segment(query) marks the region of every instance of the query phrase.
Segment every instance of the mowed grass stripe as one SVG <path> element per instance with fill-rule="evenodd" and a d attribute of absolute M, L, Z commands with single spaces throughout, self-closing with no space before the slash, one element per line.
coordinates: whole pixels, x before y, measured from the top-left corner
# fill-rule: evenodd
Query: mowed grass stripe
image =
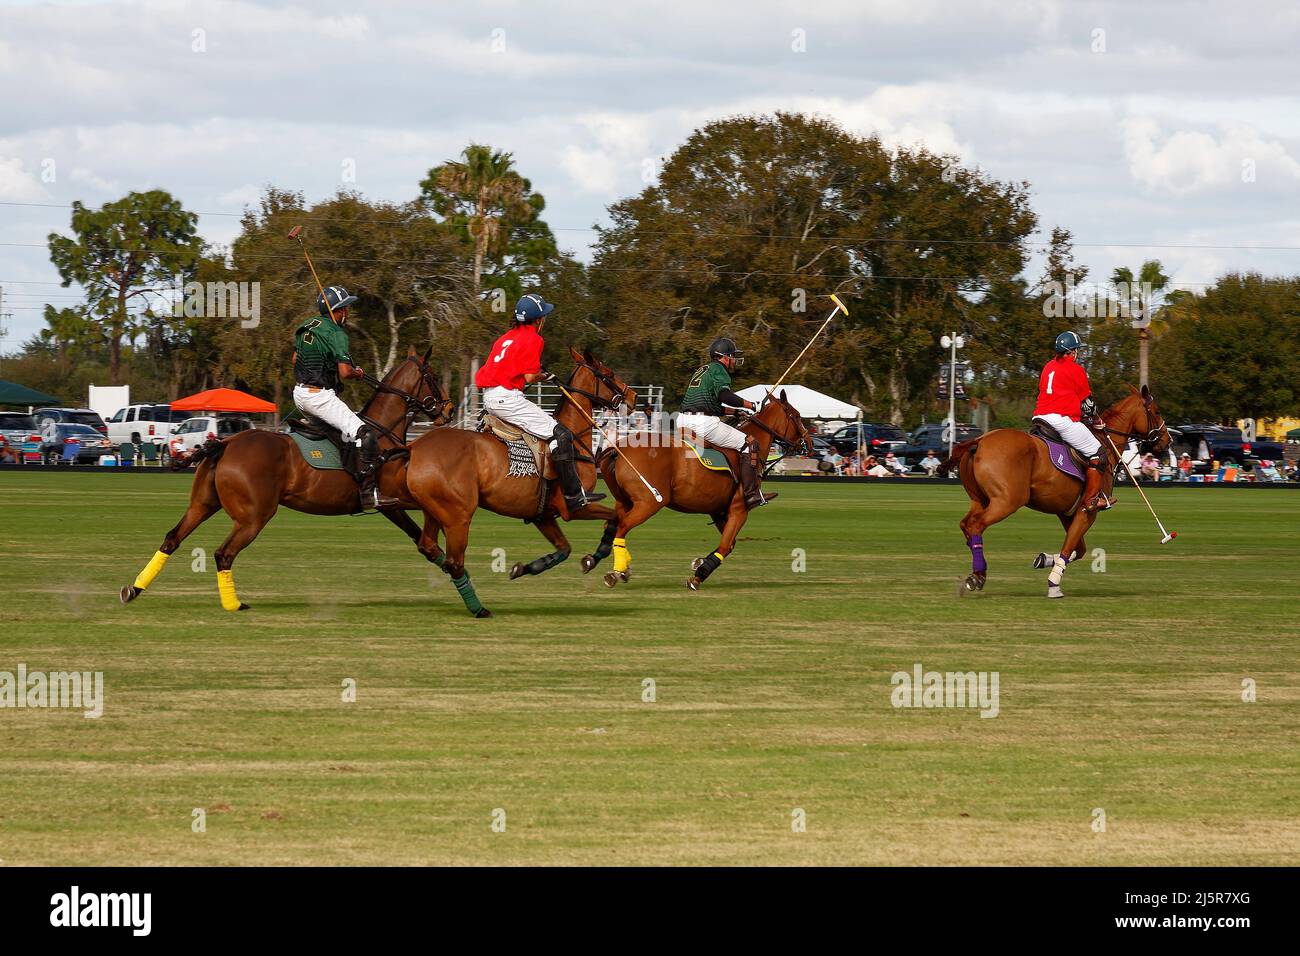
<path fill-rule="evenodd" d="M 1300 856 L 1297 641 L 1297 495 L 1287 492 L 1151 490 L 1152 502 L 1181 537 L 1166 548 L 1131 488 L 1088 538 L 1107 553 L 1105 574 L 1080 561 L 1065 575 L 1066 601 L 1044 600 L 1045 578 L 1028 561 L 1062 539 L 1056 519 L 1023 512 L 987 532 L 990 580 L 982 596 L 957 597 L 969 560 L 957 527 L 966 498 L 955 486 L 780 486 L 781 499 L 754 515 L 736 552 L 696 595 L 684 588 L 690 560 L 717 544 L 706 518 L 664 513 L 632 533 L 633 581 L 612 592 L 576 564 L 600 537 L 599 524 L 568 524 L 575 557 L 543 576 L 512 582 L 493 570 L 493 547 L 505 549 L 505 567 L 550 549 L 531 526 L 480 513 L 472 530 L 468 567 L 494 620 L 471 620 L 447 580 L 383 519 L 316 518 L 282 510 L 236 565 L 236 584 L 253 610 L 232 616 L 218 607 L 212 555 L 231 525 L 219 514 L 187 541 L 144 597 L 125 608 L 116 599 L 185 508 L 189 478 L 0 473 L 0 670 L 104 670 L 105 716 L 91 721 L 72 711 L 0 709 L 6 772 L 0 776 L 0 857 L 6 864 L 259 863 L 874 863 L 1295 863 Z M 889 676 L 920 661 L 927 670 L 1000 672 L 1000 715 L 982 720 L 974 709 L 894 709 Z M 191 833 L 192 809 L 207 810 L 207 833 Z M 807 833 L 790 832 L 793 809 L 807 811 Z M 1257 681 L 1258 702 L 1241 702 L 1243 678 Z M 507 811 L 506 833 L 490 830 L 492 809 Z M 357 702 L 339 699 L 345 678 L 357 681 Z M 1092 832 L 1093 809 L 1106 810 L 1107 832 Z M 205 549 L 206 571 L 191 571 L 193 547 Z M 644 679 L 655 680 L 656 702 L 642 702 Z M 806 572 L 791 570 L 796 547 L 806 552 Z"/>

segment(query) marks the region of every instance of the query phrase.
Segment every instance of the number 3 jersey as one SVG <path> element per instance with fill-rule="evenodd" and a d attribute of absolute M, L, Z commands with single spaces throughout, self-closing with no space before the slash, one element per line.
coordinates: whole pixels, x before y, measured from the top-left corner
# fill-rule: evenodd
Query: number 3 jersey
<path fill-rule="evenodd" d="M 487 359 L 475 376 L 475 384 L 481 388 L 502 387 L 513 390 L 521 390 L 526 383 L 524 376 L 540 372 L 544 340 L 532 325 L 519 325 L 505 333 L 495 341 Z"/>
<path fill-rule="evenodd" d="M 327 317 L 314 317 L 304 321 L 295 331 L 295 354 L 294 367 L 296 383 L 309 386 L 338 390 L 338 366 L 340 362 L 353 365 L 348 337 L 343 328 Z"/>
<path fill-rule="evenodd" d="M 1038 399 L 1033 415 L 1058 414 L 1075 421 L 1080 421 L 1080 404 L 1092 393 L 1086 372 L 1070 354 L 1064 354 L 1053 359 L 1044 366 L 1040 378 Z"/>

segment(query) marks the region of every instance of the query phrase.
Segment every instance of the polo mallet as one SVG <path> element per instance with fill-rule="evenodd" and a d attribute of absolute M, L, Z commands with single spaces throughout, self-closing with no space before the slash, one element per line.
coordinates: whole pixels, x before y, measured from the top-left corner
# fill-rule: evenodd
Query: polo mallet
<path fill-rule="evenodd" d="M 787 368 L 774 385 L 770 387 L 764 400 L 765 403 L 781 384 L 839 312 L 843 311 L 846 316 L 849 314 L 846 308 L 838 297 L 833 293 L 829 295 L 836 306 L 796 358 Z"/>
<path fill-rule="evenodd" d="M 1163 546 L 1177 537 L 1177 531 L 1168 532 L 1159 519 L 1128 464 L 1119 451 L 1108 431 L 1103 433 L 1125 470 L 1134 486 L 1139 493 L 1163 535 L 1160 542 Z"/>
<path fill-rule="evenodd" d="M 592 417 L 574 398 L 572 394 L 557 380 L 553 382 L 570 401 L 584 416 L 588 422 L 602 435 L 612 448 L 616 443 Z M 629 465 L 637 476 L 651 493 L 656 501 L 662 503 L 663 499 L 661 494 L 644 476 L 624 455 L 622 461 Z"/>
<path fill-rule="evenodd" d="M 321 297 L 325 304 L 331 320 L 337 322 L 321 282 L 317 274 L 309 254 L 301 238 L 302 226 L 297 224 L 288 234 L 288 238 L 298 242 L 303 252 L 310 270 L 316 283 Z"/>

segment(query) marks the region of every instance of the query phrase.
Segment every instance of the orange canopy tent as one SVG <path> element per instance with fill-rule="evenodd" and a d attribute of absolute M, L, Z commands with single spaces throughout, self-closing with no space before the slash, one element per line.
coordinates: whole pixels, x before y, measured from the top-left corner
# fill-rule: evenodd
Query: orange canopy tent
<path fill-rule="evenodd" d="M 201 392 L 172 402 L 171 409 L 181 411 L 201 411 L 263 413 L 274 414 L 278 410 L 274 404 L 238 390 L 226 388 L 219 388 Z"/>

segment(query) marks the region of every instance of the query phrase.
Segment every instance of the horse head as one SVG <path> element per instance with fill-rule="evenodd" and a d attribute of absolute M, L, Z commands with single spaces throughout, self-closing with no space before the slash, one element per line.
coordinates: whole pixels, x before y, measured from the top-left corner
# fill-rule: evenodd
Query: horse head
<path fill-rule="evenodd" d="M 1146 384 L 1139 388 L 1129 385 L 1130 393 L 1112 406 L 1103 417 L 1108 420 L 1108 427 L 1113 427 L 1118 436 L 1137 441 L 1139 447 L 1160 456 L 1168 449 L 1171 440 L 1154 396 Z"/>
<path fill-rule="evenodd" d="M 410 346 L 404 360 L 394 366 L 384 378 L 378 391 L 379 395 L 388 392 L 404 399 L 409 410 L 427 415 L 435 426 L 448 424 L 452 419 L 455 406 L 444 390 L 440 381 L 428 364 L 432 346 L 421 357 L 417 356 L 414 346 Z"/>
<path fill-rule="evenodd" d="M 580 353 L 570 346 L 570 354 L 575 364 L 569 383 L 569 388 L 582 394 L 592 401 L 593 406 L 613 410 L 625 405 L 629 414 L 636 410 L 637 398 L 635 390 L 619 378 L 614 371 L 594 356 L 588 348 Z"/>
<path fill-rule="evenodd" d="M 799 450 L 811 453 L 812 447 L 811 436 L 799 413 L 788 400 L 784 388 L 776 397 L 770 396 L 763 406 L 750 420 L 757 423 L 778 442 L 791 450 Z"/>

